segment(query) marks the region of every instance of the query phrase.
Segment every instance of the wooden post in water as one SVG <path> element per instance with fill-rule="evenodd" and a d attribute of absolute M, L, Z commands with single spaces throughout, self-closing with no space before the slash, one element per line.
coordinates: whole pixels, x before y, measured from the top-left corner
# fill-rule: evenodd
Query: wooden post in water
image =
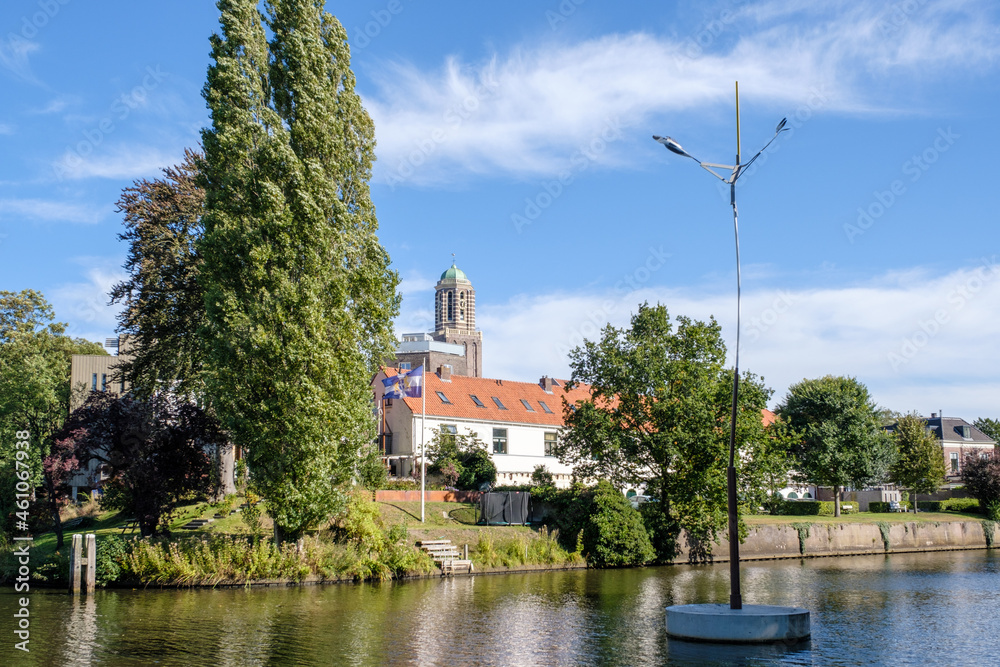
<path fill-rule="evenodd" d="M 84 585 L 84 592 L 93 595 L 96 589 L 96 534 L 88 534 L 85 536 L 86 558 L 83 562 L 85 566 Z"/>
<path fill-rule="evenodd" d="M 82 544 L 83 536 L 79 534 L 72 535 L 69 565 L 69 592 L 72 594 L 79 594 L 81 583 L 81 570 Z"/>

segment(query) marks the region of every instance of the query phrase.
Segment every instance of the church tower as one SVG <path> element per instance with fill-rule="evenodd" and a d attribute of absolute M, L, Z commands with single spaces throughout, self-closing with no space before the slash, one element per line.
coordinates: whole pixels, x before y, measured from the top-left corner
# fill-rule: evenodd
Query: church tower
<path fill-rule="evenodd" d="M 482 377 L 482 332 L 475 329 L 475 290 L 464 272 L 454 264 L 444 272 L 436 286 L 435 299 L 435 330 L 432 335 L 435 341 L 462 346 L 465 351 L 465 372 L 455 369 L 455 374 L 477 377 Z"/>

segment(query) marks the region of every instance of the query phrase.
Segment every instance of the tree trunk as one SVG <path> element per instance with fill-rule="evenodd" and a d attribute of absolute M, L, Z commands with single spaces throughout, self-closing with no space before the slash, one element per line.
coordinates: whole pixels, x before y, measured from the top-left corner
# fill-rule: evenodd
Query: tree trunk
<path fill-rule="evenodd" d="M 840 517 L 841 515 L 840 502 L 841 486 L 834 486 L 834 517 Z"/>

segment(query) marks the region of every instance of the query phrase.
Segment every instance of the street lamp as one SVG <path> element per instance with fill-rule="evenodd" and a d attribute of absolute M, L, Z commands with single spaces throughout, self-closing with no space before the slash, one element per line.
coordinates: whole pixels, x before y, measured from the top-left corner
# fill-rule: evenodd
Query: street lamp
<path fill-rule="evenodd" d="M 704 162 L 696 158 L 683 149 L 679 143 L 670 137 L 664 137 L 653 135 L 653 139 L 662 144 L 670 151 L 676 154 L 696 161 L 703 168 L 730 186 L 731 202 L 733 214 L 736 250 L 737 288 L 737 319 L 735 363 L 732 396 L 731 424 L 729 442 L 729 463 L 727 471 L 731 593 L 730 598 L 730 609 L 737 610 L 742 609 L 742 599 L 740 589 L 738 528 L 735 459 L 735 437 L 738 399 L 741 299 L 740 257 L 738 227 L 738 216 L 735 185 L 737 181 L 746 170 L 786 128 L 787 119 L 782 119 L 776 127 L 774 136 L 747 163 L 741 164 L 740 149 L 740 128 L 738 86 L 737 81 L 736 90 L 737 149 L 735 165 L 728 165 Z M 729 170 L 728 176 L 721 174 L 714 169 Z"/>

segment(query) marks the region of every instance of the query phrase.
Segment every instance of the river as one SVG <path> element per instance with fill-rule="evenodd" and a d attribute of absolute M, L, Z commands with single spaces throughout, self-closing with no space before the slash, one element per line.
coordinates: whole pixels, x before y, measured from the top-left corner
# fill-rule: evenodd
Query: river
<path fill-rule="evenodd" d="M 672 604 L 728 601 L 727 565 L 662 567 L 608 571 L 571 571 L 430 579 L 393 583 L 258 589 L 182 590 L 111 590 L 75 599 L 61 592 L 33 590 L 30 594 L 30 654 L 14 649 L 13 627 L 18 596 L 9 588 L 0 593 L 0 665 L 450 665 L 990 665 L 1000 665 L 1000 554 L 995 551 L 948 552 L 756 562 L 743 564 L 743 592 L 746 603 L 804 606 L 812 611 L 812 640 L 792 646 L 720 647 L 671 640 L 665 636 L 664 608 Z"/>

